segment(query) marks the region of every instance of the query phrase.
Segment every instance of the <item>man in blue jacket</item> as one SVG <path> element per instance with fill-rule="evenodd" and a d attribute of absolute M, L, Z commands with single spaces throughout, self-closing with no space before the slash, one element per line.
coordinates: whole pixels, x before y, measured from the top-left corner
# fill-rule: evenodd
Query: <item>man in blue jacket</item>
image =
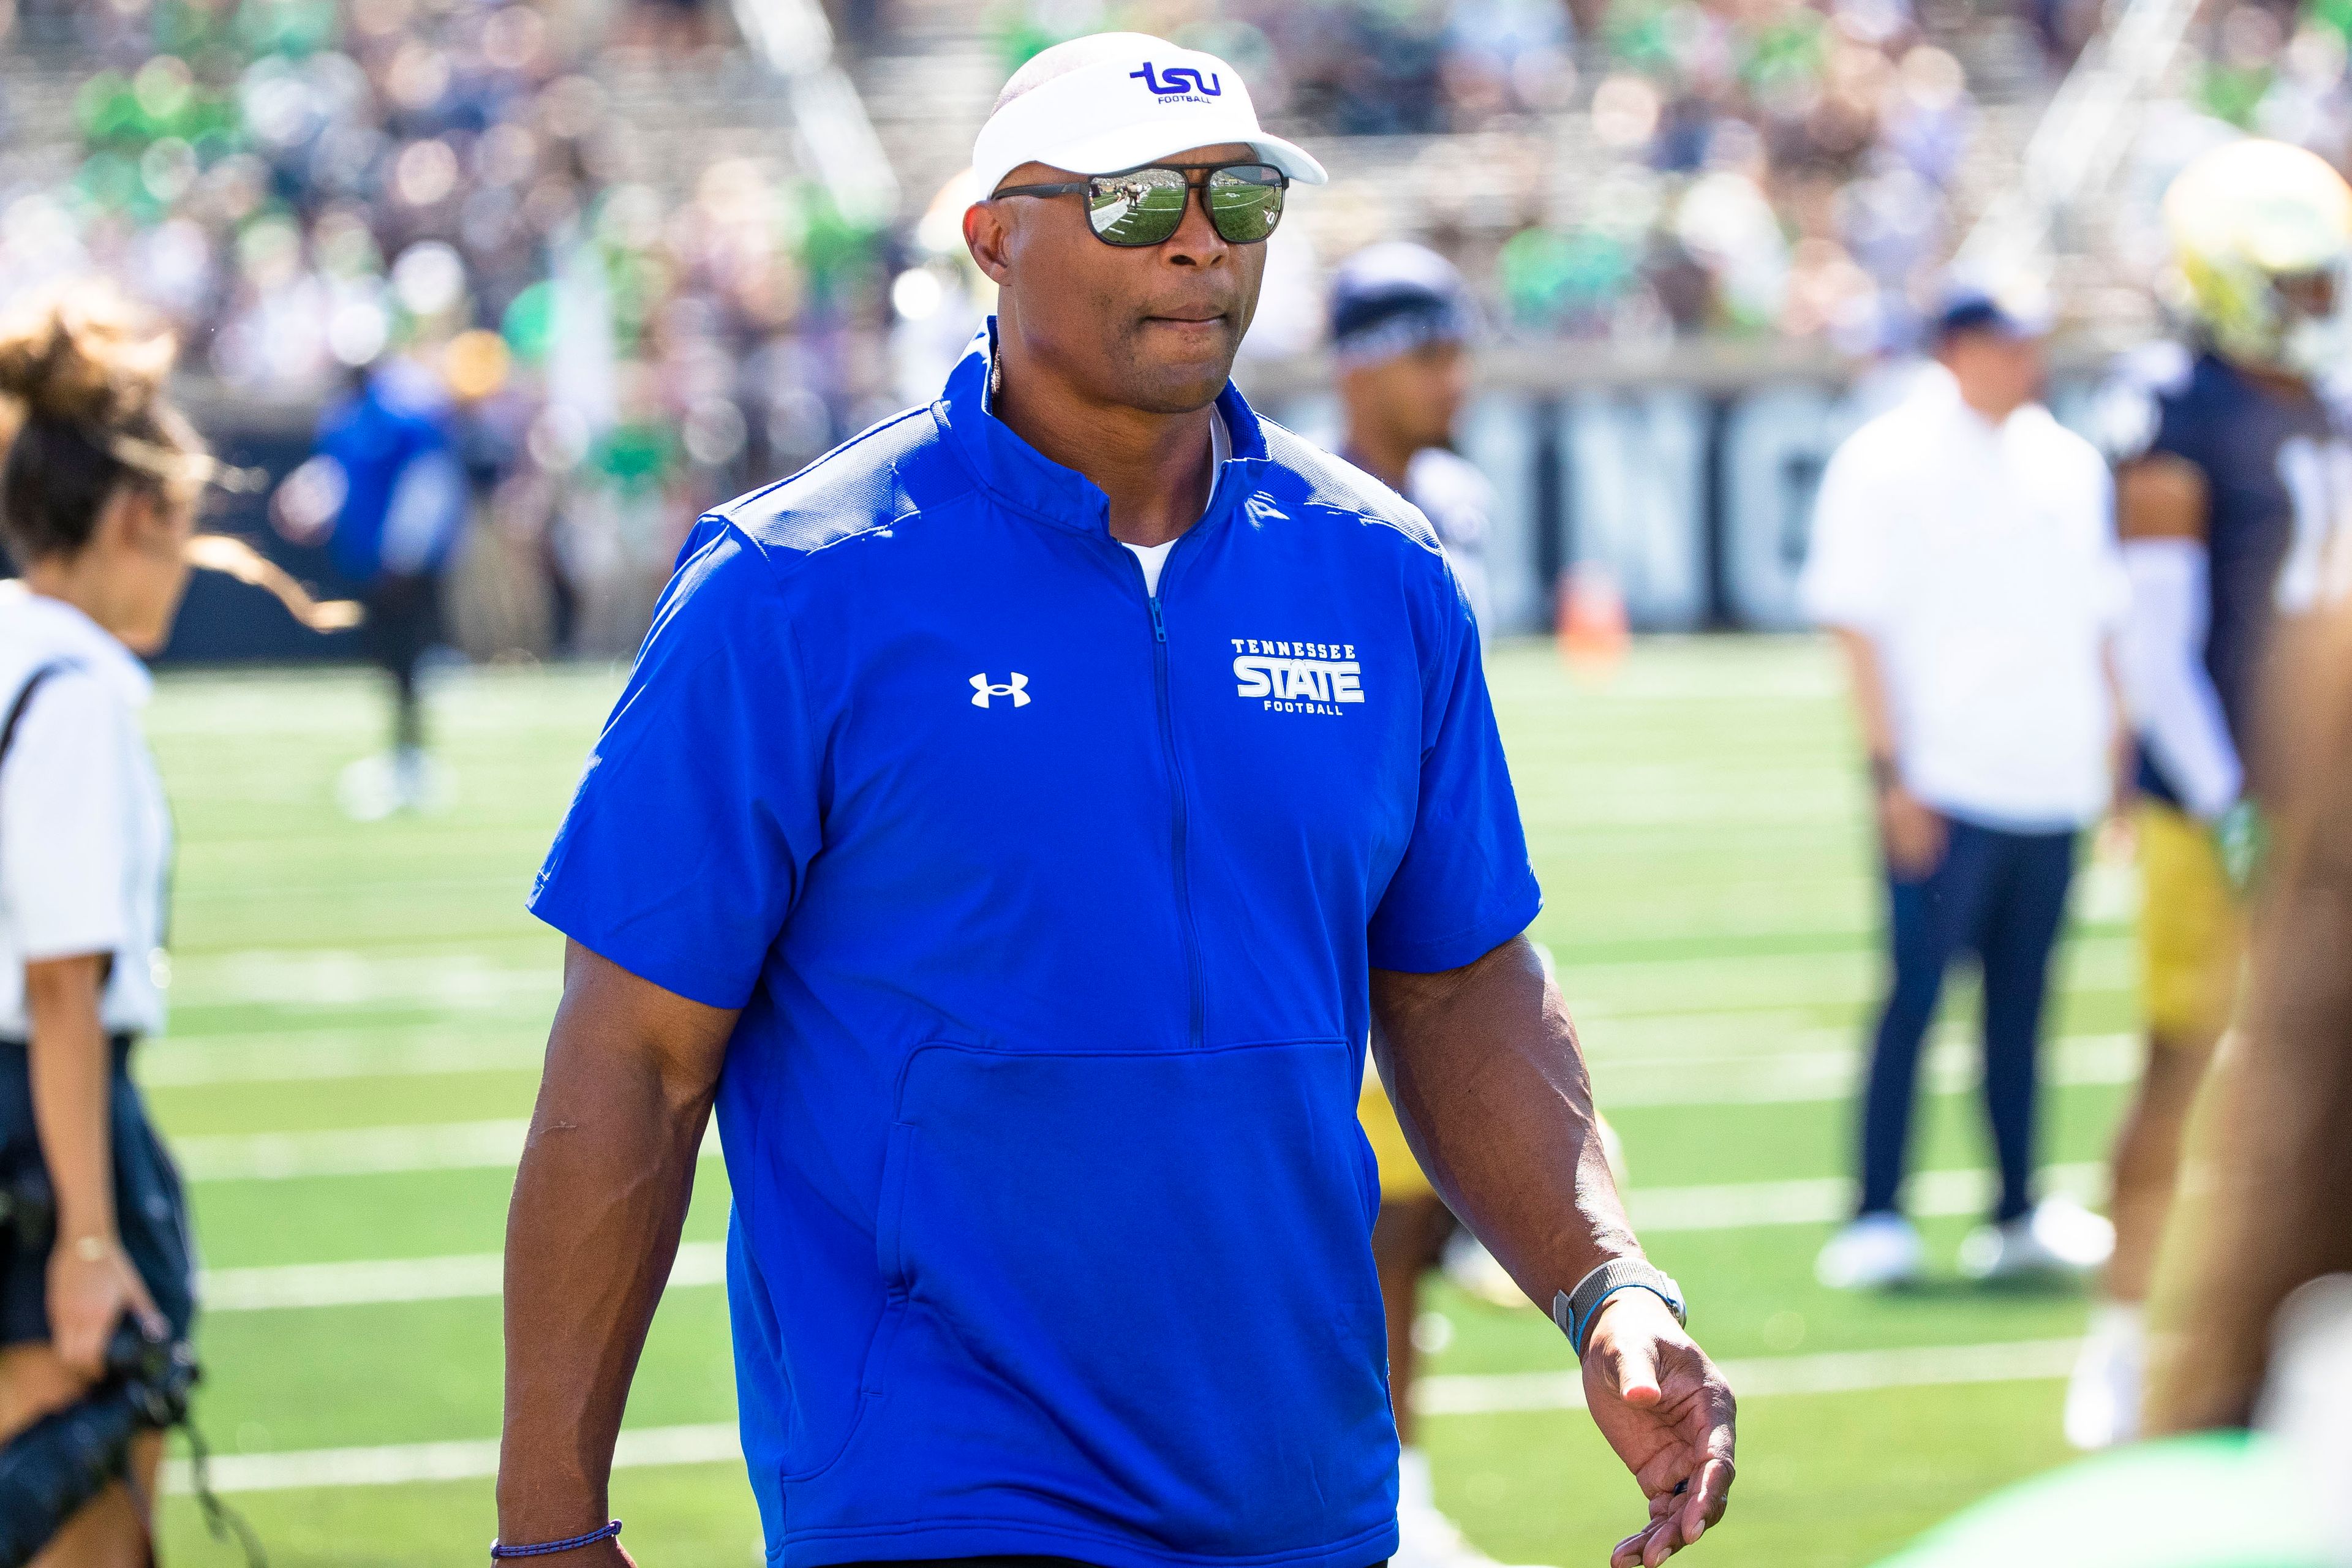
<path fill-rule="evenodd" d="M 713 1100 L 735 1194 L 730 1276 L 744 1449 L 773 1563 L 1058 1558 L 1110 1568 L 1369 1568 L 1395 1549 L 1396 1454 L 1370 1237 L 1378 1183 L 1354 1110 L 1368 1038 L 1433 1181 L 1577 1346 L 1591 1411 L 1650 1500 L 1614 1562 L 1658 1563 L 1721 1516 L 1732 1473 L 1732 1397 L 1682 1326 L 1679 1290 L 1643 1259 L 1607 1173 L 1573 1029 L 1523 932 L 1539 905 L 1465 604 L 1422 515 L 1373 479 L 1257 418 L 1227 382 L 1288 182 L 1321 183 L 1311 157 L 1259 129 L 1240 79 L 1223 61 L 1139 35 L 1104 35 L 1052 49 L 1015 75 L 978 141 L 966 242 L 1001 290 L 998 313 L 933 404 L 886 421 L 798 475 L 721 508 L 697 529 L 536 886 L 532 908 L 568 934 L 565 988 L 509 1221 L 501 1554 L 556 1547 L 572 1563 L 624 1563 L 606 1510 L 609 1461 L 637 1352 L 672 1257 Z"/>
<path fill-rule="evenodd" d="M 339 573 L 361 589 L 368 612 L 361 635 L 370 653 L 390 676 L 394 703 L 393 745 L 387 760 L 370 759 L 346 771 L 341 788 L 346 808 L 362 818 L 428 805 L 435 791 L 426 752 L 418 677 L 424 656 L 440 639 L 442 580 L 464 531 L 469 503 L 466 478 L 452 433 L 446 395 L 422 369 L 403 359 L 388 358 L 353 372 L 347 395 L 324 412 L 317 435 L 318 463 L 333 472 L 331 492 L 341 496 L 327 543 Z"/>

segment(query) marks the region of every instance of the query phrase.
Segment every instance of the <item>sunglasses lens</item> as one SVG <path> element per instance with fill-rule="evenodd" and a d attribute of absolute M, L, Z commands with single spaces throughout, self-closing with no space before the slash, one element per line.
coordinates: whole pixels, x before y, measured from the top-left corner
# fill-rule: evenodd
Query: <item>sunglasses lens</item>
<path fill-rule="evenodd" d="M 1182 225 L 1190 193 L 1181 172 L 1162 168 L 1147 168 L 1122 174 L 1097 177 L 1089 182 L 1089 220 L 1095 233 L 1113 245 L 1131 247 L 1153 246 L 1165 242 Z"/>
<path fill-rule="evenodd" d="M 1261 243 L 1270 236 L 1281 218 L 1286 193 L 1279 171 L 1266 165 L 1241 165 L 1218 169 L 1210 175 L 1206 187 L 1206 205 L 1216 230 L 1230 244 Z"/>

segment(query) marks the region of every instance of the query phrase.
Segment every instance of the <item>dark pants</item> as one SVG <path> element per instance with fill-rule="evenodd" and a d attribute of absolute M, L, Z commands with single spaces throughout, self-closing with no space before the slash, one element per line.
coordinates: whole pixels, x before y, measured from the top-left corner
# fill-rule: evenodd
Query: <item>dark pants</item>
<path fill-rule="evenodd" d="M 1949 963 L 1963 952 L 1974 952 L 1982 967 L 1983 1093 L 2001 1177 L 1997 1220 L 2013 1219 L 2030 1210 L 2040 1027 L 2052 954 L 2062 923 L 2074 868 L 2074 833 L 2013 833 L 1951 820 L 1944 858 L 1926 877 L 1914 880 L 1886 873 L 1892 967 L 1891 986 L 1875 1036 L 1862 1125 L 1862 1214 L 1895 1212 L 1905 1169 L 1919 1057 Z"/>
<path fill-rule="evenodd" d="M 424 737 L 416 673 L 422 658 L 440 636 L 440 579 L 436 574 L 385 574 L 370 584 L 364 596 L 368 615 L 362 627 L 370 654 L 392 679 L 394 700 L 394 744 L 397 750 L 422 747 Z"/>

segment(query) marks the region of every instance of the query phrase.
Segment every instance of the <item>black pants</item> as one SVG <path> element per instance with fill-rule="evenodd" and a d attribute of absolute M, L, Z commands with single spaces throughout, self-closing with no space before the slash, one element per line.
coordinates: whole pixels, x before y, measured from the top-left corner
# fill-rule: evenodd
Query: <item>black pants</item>
<path fill-rule="evenodd" d="M 123 1247 L 177 1339 L 186 1339 L 194 1315 L 194 1249 L 182 1181 L 127 1071 L 131 1038 L 119 1036 L 112 1041 L 113 1068 L 110 1082 L 110 1127 L 118 1227 Z M 13 1226 L 0 1226 L 0 1345 L 47 1342 L 52 1337 L 47 1313 L 47 1268 L 52 1236 L 24 1237 Z M 0 1189 L 15 1193 L 29 1181 L 48 1186 L 32 1104 L 26 1044 L 0 1041 Z"/>
<path fill-rule="evenodd" d="M 424 742 L 421 711 L 417 695 L 417 672 L 424 655 L 441 637 L 441 580 L 436 573 L 385 574 L 370 583 L 365 594 L 367 615 L 362 629 L 370 655 L 391 676 L 395 698 L 394 746 L 402 749 L 419 747 Z"/>
<path fill-rule="evenodd" d="M 2074 858 L 2074 833 L 2011 833 L 1952 819 L 1944 858 L 1925 878 L 1886 877 L 1893 978 L 1877 1028 L 1864 1107 L 1861 1214 L 1895 1212 L 1906 1164 L 1920 1050 L 1934 1017 L 1947 969 L 1963 952 L 1976 954 L 1981 965 L 1983 1002 L 1983 1096 L 2001 1175 L 1996 1220 L 2018 1218 L 2031 1208 L 2039 1038 L 2051 956 L 2063 922 Z"/>

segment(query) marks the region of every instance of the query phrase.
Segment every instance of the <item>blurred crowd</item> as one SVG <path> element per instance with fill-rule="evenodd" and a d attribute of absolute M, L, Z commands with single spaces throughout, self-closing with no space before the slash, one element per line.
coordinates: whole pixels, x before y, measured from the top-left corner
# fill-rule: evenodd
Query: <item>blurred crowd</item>
<path fill-rule="evenodd" d="M 1914 326 L 1920 288 L 1949 249 L 1951 199 L 1976 116 L 1960 63 L 1925 41 L 1906 0 L 1630 0 L 1578 8 L 1551 0 L 1361 0 L 1312 6 L 1236 0 L 1159 0 L 1127 5 L 1035 0 L 1000 16 L 998 40 L 1012 61 L 1059 37 L 1111 25 L 1158 32 L 1244 64 L 1262 111 L 1324 133 L 1546 132 L 1559 109 L 1587 107 L 1552 156 L 1528 159 L 1498 248 L 1467 234 L 1433 236 L 1485 288 L 1499 326 L 1521 336 L 1639 338 L 1720 333 L 1819 338 L 1864 353 Z M 1449 221 L 1447 192 L 1424 192 L 1440 229 Z"/>
<path fill-rule="evenodd" d="M 118 275 L 181 326 L 190 365 L 253 403 L 314 406 L 393 363 L 444 402 L 491 516 L 550 576 L 553 646 L 625 650 L 688 521 L 753 476 L 790 470 L 870 419 L 887 400 L 878 349 L 884 237 L 845 225 L 821 194 L 763 161 L 728 157 L 691 170 L 642 171 L 683 188 L 638 182 L 602 87 L 541 8 L 479 0 L 110 0 L 72 12 L 79 51 L 94 68 L 74 99 L 79 163 L 65 183 L 0 191 L 0 293 L 92 268 Z"/>
<path fill-rule="evenodd" d="M 0 291 L 91 268 L 116 273 L 182 325 L 191 367 L 244 400 L 313 409 L 394 357 L 446 398 L 476 483 L 516 560 L 548 580 L 539 645 L 603 652 L 625 646 L 686 523 L 709 501 L 790 469 L 932 384 L 986 301 L 954 232 L 961 195 L 911 191 L 908 221 L 893 232 L 852 225 L 785 159 L 706 153 L 691 135 L 651 150 L 615 103 L 610 55 L 719 59 L 726 22 L 710 0 L 633 0 L 597 11 L 521 0 L 16 0 L 90 68 L 73 100 L 75 164 L 64 178 L 0 178 Z M 1696 337 L 1804 342 L 1861 355 L 1905 346 L 1958 236 L 1982 113 L 1962 66 L 1901 0 L 1005 0 L 983 13 L 1005 70 L 1056 39 L 1111 26 L 1155 32 L 1234 60 L 1268 118 L 1310 137 L 1359 136 L 1401 151 L 1339 154 L 1342 186 L 1302 205 L 1267 297 L 1311 302 L 1323 273 L 1365 240 L 1417 231 L 1463 268 L 1497 337 L 1649 343 Z M 2192 90 L 2204 113 L 2352 158 L 2345 37 L 2352 0 L 2321 0 L 2304 14 L 2241 2 L 2206 20 Z M 835 32 L 884 51 L 912 49 L 917 0 L 833 4 Z M 2063 65 L 2085 5 L 2047 0 L 2007 21 Z M 1257 350 L 1312 347 L 1314 310 L 1265 311 Z"/>
<path fill-rule="evenodd" d="M 1008 68 L 1056 41 L 1108 27 L 1153 33 L 1228 58 L 1248 76 L 1260 114 L 1332 134 L 1432 134 L 1465 131 L 1570 106 L 1576 84 L 1577 13 L 1561 0 L 1349 0 L 1328 5 L 1287 5 L 1279 0 L 1032 0 L 994 13 L 995 37 Z"/>
<path fill-rule="evenodd" d="M 2341 0 L 2320 0 L 2299 9 L 2243 3 L 2218 8 L 2207 26 L 2196 74 L 2196 102 L 2206 113 L 2247 131 L 2309 148 L 2340 169 L 2352 163 L 2352 81 L 2347 74 L 2347 37 L 2352 34 L 2352 5 Z"/>
<path fill-rule="evenodd" d="M 1878 348 L 1913 326 L 1922 285 L 1949 249 L 1953 188 L 1968 148 L 1975 112 L 1960 65 L 1950 53 L 1923 42 L 1900 0 L 1847 0 L 1823 8 L 1789 0 L 1713 5 L 1638 0 L 1613 8 L 1608 22 L 1610 72 L 1592 87 L 1591 133 L 1612 165 L 1578 201 L 1559 203 L 1508 240 L 1499 257 L 1498 286 L 1509 320 L 1522 330 L 1573 335 L 1739 333 L 1826 339 L 1853 353 Z"/>

